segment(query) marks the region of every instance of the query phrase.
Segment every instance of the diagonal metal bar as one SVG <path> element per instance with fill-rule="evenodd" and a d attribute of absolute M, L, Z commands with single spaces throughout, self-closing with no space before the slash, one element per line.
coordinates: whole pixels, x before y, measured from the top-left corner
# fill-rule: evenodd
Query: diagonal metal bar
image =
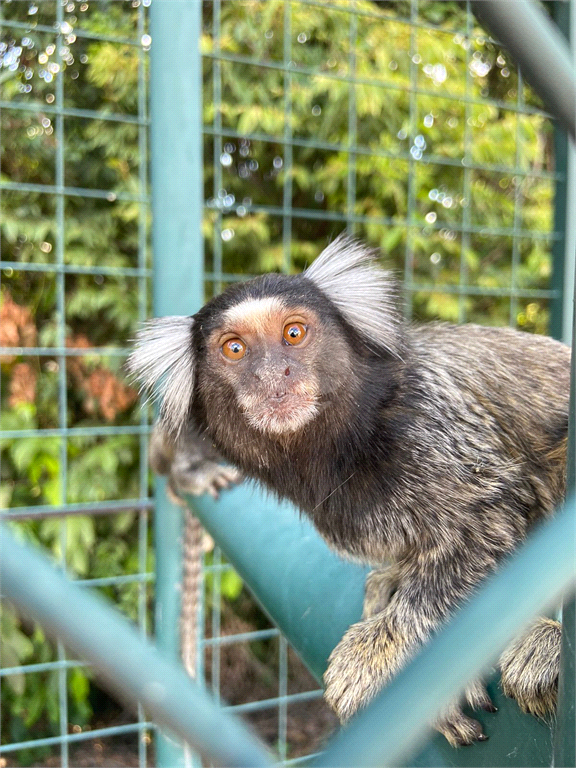
<path fill-rule="evenodd" d="M 569 134 L 576 142 L 576 78 L 568 47 L 559 30 L 536 4 L 530 0 L 472 0 L 472 6 L 475 14 L 499 39 L 510 52 L 526 78 Z"/>
<path fill-rule="evenodd" d="M 468 681 L 479 674 L 523 627 L 540 611 L 549 605 L 571 586 L 576 578 L 576 562 L 574 555 L 576 532 L 576 505 L 573 496 L 557 516 L 539 528 L 531 539 L 470 603 L 463 608 L 433 642 L 426 646 L 408 667 L 392 681 L 368 709 L 334 740 L 325 753 L 315 762 L 315 766 L 338 768 L 399 766 L 412 755 L 440 707 L 460 692 Z"/>
<path fill-rule="evenodd" d="M 0 580 L 3 594 L 22 610 L 39 621 L 51 635 L 60 637 L 69 649 L 94 665 L 107 688 L 124 701 L 140 702 L 154 721 L 168 729 L 196 749 L 214 764 L 231 768 L 235 766 L 255 767 L 271 765 L 270 758 L 261 743 L 244 728 L 240 722 L 217 707 L 206 693 L 193 683 L 182 669 L 166 660 L 152 645 L 141 638 L 133 627 L 100 598 L 71 583 L 51 565 L 46 558 L 17 542 L 6 526 L 0 526 Z"/>

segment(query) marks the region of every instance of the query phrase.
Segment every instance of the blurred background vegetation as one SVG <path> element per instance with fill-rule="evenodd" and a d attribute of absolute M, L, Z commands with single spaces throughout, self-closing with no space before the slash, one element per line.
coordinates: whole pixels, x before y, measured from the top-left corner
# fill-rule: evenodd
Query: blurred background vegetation
<path fill-rule="evenodd" d="M 216 20 L 215 2 L 204 2 L 204 66 L 206 295 L 219 292 L 227 280 L 271 270 L 302 269 L 352 219 L 354 232 L 382 250 L 385 262 L 405 281 L 406 310 L 413 318 L 514 325 L 539 334 L 548 329 L 554 183 L 553 130 L 538 99 L 521 81 L 507 54 L 478 27 L 468 28 L 465 2 L 358 2 L 354 38 L 344 2 L 291 2 L 291 28 L 285 33 L 285 6 L 281 0 L 226 0 Z M 60 49 L 54 42 L 55 1 L 0 2 L 4 20 L 0 40 L 2 163 L 1 260 L 11 263 L 1 273 L 0 348 L 59 346 L 57 276 L 40 265 L 54 263 L 59 236 L 63 236 L 64 263 L 78 267 L 137 268 L 142 204 L 138 199 L 141 168 L 138 123 L 104 119 L 108 115 L 138 116 L 139 46 L 106 40 L 107 36 L 134 40 L 141 0 L 65 2 Z M 30 519 L 14 524 L 22 537 L 66 555 L 69 572 L 81 580 L 139 571 L 137 514 L 123 514 L 69 517 L 64 543 L 58 518 Z M 65 344 L 74 349 L 125 347 L 138 320 L 138 279 L 127 275 L 82 274 L 81 270 L 65 274 Z M 140 442 L 135 434 L 67 437 L 66 504 L 139 498 Z M 124 376 L 122 355 L 88 354 L 67 357 L 67 427 L 139 425 L 137 395 Z M 2 430 L 43 430 L 59 428 L 59 356 L 8 354 L 2 356 Z M 61 435 L 1 439 L 1 508 L 61 504 Z M 2 683 L 2 741 L 52 734 L 59 714 L 56 672 L 7 676 Z M 56 654 L 38 626 L 24 622 L 5 604 L 2 613 L 2 667 L 52 660 Z M 70 721 L 83 727 L 99 703 L 85 668 L 74 668 L 68 675 Z M 222 581 L 224 596 L 242 612 L 241 627 L 259 624 L 237 578 L 230 574 Z M 58 77 L 64 81 L 64 167 L 58 171 L 53 110 Z M 137 583 L 104 588 L 130 617 L 137 615 Z M 35 185 L 53 185 L 60 171 L 65 186 L 86 192 L 63 197 L 65 229 L 59 234 L 56 196 Z M 284 246 L 286 206 L 291 207 L 289 264 Z M 18 263 L 38 264 L 37 272 L 18 269 Z M 81 110 L 99 110 L 103 119 L 84 116 Z M 288 73 L 281 67 L 287 53 L 293 65 Z M 151 42 L 145 33 L 139 43 L 147 51 Z M 90 190 L 109 190 L 106 196 L 90 196 Z M 29 103 L 30 111 L 9 108 Z"/>

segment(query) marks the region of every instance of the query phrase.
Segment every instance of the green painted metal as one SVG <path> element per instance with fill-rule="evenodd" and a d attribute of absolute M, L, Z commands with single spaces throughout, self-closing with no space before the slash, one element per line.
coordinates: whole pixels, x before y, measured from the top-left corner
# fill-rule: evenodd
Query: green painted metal
<path fill-rule="evenodd" d="M 574 297 L 574 276 L 576 272 L 576 224 L 573 213 L 576 209 L 576 148 L 569 140 L 565 131 L 556 124 L 554 132 L 554 153 L 556 168 L 565 168 L 565 174 L 556 180 L 554 208 L 554 229 L 564 235 L 552 243 L 553 264 L 551 286 L 558 294 L 551 302 L 550 335 L 568 344 L 572 342 L 573 305 Z M 576 14 L 573 3 L 555 0 L 553 11 L 553 18 L 569 43 L 573 64 L 573 69 L 576 70 Z"/>
<path fill-rule="evenodd" d="M 475 13 L 480 19 L 506 46 L 530 83 L 548 106 L 572 138 L 576 142 L 576 88 L 573 63 L 565 40 L 560 32 L 533 0 L 517 0 L 513 3 L 503 0 L 470 0 Z"/>
<path fill-rule="evenodd" d="M 360 617 L 366 568 L 346 562 L 331 552 L 308 521 L 301 518 L 289 503 L 276 504 L 265 494 L 251 486 L 243 485 L 223 493 L 217 503 L 208 497 L 189 499 L 191 507 L 265 610 L 308 666 L 317 679 L 321 680 L 329 654 L 351 623 Z"/>
<path fill-rule="evenodd" d="M 152 211 L 153 219 L 152 233 L 154 270 L 153 311 L 155 315 L 191 314 L 203 304 L 202 182 L 203 175 L 201 133 L 202 117 L 201 60 L 199 48 L 202 4 L 199 0 L 174 0 L 168 3 L 152 3 L 150 17 L 150 31 L 152 39 L 150 81 Z M 156 506 L 154 521 L 156 560 L 156 638 L 161 649 L 174 662 L 180 658 L 179 633 L 182 521 L 181 510 L 166 498 L 164 481 L 157 481 L 155 494 Z M 161 736 L 157 741 L 157 764 L 169 768 L 184 765 L 187 760 L 181 746 L 168 737 Z"/>
<path fill-rule="evenodd" d="M 113 726 L 77 733 L 61 735 L 54 737 L 49 737 L 38 739 L 32 739 L 3 746 L 2 752 L 8 753 L 28 749 L 62 745 L 62 743 L 69 745 L 75 743 L 96 739 L 129 734 L 134 733 L 143 733 L 145 729 L 152 729 L 156 726 L 152 723 L 143 722 L 134 723 L 121 726 Z"/>
<path fill-rule="evenodd" d="M 153 646 L 139 635 L 136 629 L 98 595 L 91 594 L 73 584 L 54 568 L 44 556 L 17 542 L 5 525 L 0 530 L 1 553 L 0 572 L 3 592 L 16 606 L 39 621 L 51 635 L 60 637 L 69 649 L 91 662 L 97 668 L 105 686 L 123 701 L 140 702 L 155 722 L 170 729 L 180 738 L 189 743 L 214 764 L 230 768 L 243 766 L 253 768 L 270 765 L 269 757 L 258 741 L 235 719 L 218 708 L 204 691 L 190 680 L 182 668 L 170 661 Z"/>

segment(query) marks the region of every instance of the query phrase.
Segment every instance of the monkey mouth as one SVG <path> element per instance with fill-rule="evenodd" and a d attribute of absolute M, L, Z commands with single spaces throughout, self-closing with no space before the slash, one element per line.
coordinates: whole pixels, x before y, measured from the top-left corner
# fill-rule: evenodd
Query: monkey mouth
<path fill-rule="evenodd" d="M 282 392 L 260 400 L 256 403 L 251 403 L 249 408 L 245 406 L 245 414 L 249 423 L 260 431 L 273 434 L 280 434 L 298 431 L 315 418 L 318 412 L 317 400 L 314 396 Z"/>

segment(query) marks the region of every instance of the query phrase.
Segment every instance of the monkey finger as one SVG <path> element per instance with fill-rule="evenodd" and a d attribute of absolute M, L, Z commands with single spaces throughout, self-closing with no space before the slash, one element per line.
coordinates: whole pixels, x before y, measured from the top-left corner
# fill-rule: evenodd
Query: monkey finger
<path fill-rule="evenodd" d="M 241 473 L 235 467 L 227 466 L 221 466 L 221 477 L 226 479 L 228 484 L 233 484 L 239 482 L 241 479 Z"/>
<path fill-rule="evenodd" d="M 468 685 L 465 691 L 465 698 L 467 702 L 472 709 L 481 709 L 485 711 L 493 713 L 497 711 L 485 687 L 481 681 L 474 681 Z"/>
<path fill-rule="evenodd" d="M 207 492 L 209 496 L 213 498 L 217 502 L 219 498 L 219 494 L 217 490 L 212 486 L 211 486 L 209 487 L 208 487 L 206 492 Z"/>
<path fill-rule="evenodd" d="M 481 723 L 467 716 L 461 711 L 459 707 L 451 706 L 442 717 L 435 722 L 434 726 L 439 732 L 443 734 L 450 744 L 455 747 L 464 746 L 468 746 L 477 741 L 485 741 L 489 738 L 484 734 Z"/>
<path fill-rule="evenodd" d="M 231 484 L 230 480 L 226 477 L 222 475 L 215 477 L 213 482 L 215 487 L 221 489 L 228 488 Z"/>

